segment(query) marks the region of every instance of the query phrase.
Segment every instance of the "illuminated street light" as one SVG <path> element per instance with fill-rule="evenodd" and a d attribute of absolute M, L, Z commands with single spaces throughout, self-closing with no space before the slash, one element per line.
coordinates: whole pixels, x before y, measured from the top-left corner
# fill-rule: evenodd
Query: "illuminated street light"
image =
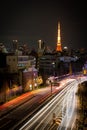
<path fill-rule="evenodd" d="M 52 94 L 52 84 L 54 81 L 54 77 L 49 77 L 48 79 L 51 86 L 51 96 Z"/>
<path fill-rule="evenodd" d="M 52 94 L 52 82 L 50 80 L 51 90 L 51 96 Z"/>
<path fill-rule="evenodd" d="M 55 62 L 52 62 L 53 72 L 54 77 L 55 75 Z"/>

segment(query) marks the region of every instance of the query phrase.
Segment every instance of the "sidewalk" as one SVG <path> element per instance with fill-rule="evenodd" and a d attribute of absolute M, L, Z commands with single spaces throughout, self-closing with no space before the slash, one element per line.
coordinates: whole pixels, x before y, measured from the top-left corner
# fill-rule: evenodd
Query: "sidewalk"
<path fill-rule="evenodd" d="M 18 97 L 11 100 L 1 105 L 0 106 L 0 117 L 4 115 L 10 111 L 21 105 L 24 101 L 26 102 L 28 100 L 34 97 L 33 90 L 32 92 L 28 92 L 19 96 Z"/>
<path fill-rule="evenodd" d="M 27 92 L 21 95 L 16 98 L 13 99 L 1 105 L 0 106 L 0 117 L 1 117 L 10 111 L 11 111 L 19 106 L 25 102 L 26 102 L 34 97 L 38 94 L 42 95 L 41 96 L 41 98 L 40 102 L 42 102 L 47 98 L 52 95 L 51 94 L 51 92 L 50 94 L 51 90 L 50 87 L 47 87 L 39 89 L 29 92 Z M 54 86 L 52 89 L 52 94 L 58 91 Z"/>

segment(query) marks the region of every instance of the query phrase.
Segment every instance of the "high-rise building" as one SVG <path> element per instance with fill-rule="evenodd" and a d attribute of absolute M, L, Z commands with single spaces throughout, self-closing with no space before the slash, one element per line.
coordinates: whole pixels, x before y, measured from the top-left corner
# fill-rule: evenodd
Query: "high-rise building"
<path fill-rule="evenodd" d="M 56 51 L 58 51 L 62 52 L 61 39 L 60 26 L 60 22 L 58 22 L 58 31 L 57 40 L 57 44 Z"/>
<path fill-rule="evenodd" d="M 42 40 L 38 40 L 38 55 L 39 57 L 42 56 L 45 48 L 45 44 Z"/>

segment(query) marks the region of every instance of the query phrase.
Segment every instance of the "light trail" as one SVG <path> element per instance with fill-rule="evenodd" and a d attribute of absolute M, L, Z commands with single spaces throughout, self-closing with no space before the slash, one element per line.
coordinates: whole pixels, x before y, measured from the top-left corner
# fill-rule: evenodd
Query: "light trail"
<path fill-rule="evenodd" d="M 42 116 L 43 118 L 43 115 L 47 115 L 45 114 L 53 108 L 51 107 L 54 107 L 56 103 L 57 105 L 57 101 L 59 106 L 59 104 L 58 99 L 59 101 L 62 97 L 63 96 L 65 95 L 66 91 L 67 91 L 71 88 L 67 87 L 66 87 L 56 96 L 44 107 L 33 117 L 22 127 L 21 126 L 20 130 L 24 130 L 22 129 L 26 130 L 30 128 L 35 124 L 36 124 L 37 121 L 38 123 L 38 119 L 39 121 Z M 71 83 L 72 85 L 73 87 L 73 83 Z"/>
<path fill-rule="evenodd" d="M 58 127 L 58 130 L 61 130 L 64 126 L 66 130 L 68 128 L 72 117 L 74 112 L 76 100 L 75 95 L 79 81 L 80 81 L 80 83 L 86 80 L 87 80 L 87 78 L 84 77 L 83 80 L 81 77 L 76 80 L 77 79 L 73 79 L 65 80 L 64 82 L 62 82 L 61 85 L 63 84 L 63 86 L 65 86 L 63 90 L 57 95 L 47 104 L 36 114 L 27 122 L 18 130 L 31 130 L 33 127 L 35 130 L 42 129 L 40 130 L 45 130 L 45 129 L 49 130 L 50 126 L 52 123 L 52 118 L 54 112 L 57 116 L 57 118 L 61 116 L 61 112 L 62 114 L 61 120 L 60 127 Z M 64 113 L 65 111 L 64 115 L 65 114 L 63 118 L 63 111 Z M 63 83 L 66 82 L 65 83 L 65 84 Z M 64 85 L 66 84 L 68 85 Z"/>
<path fill-rule="evenodd" d="M 87 77 L 80 77 L 82 76 L 78 77 L 74 86 L 72 89 L 73 90 L 71 93 L 72 96 L 72 92 L 74 93 L 74 97 L 73 95 L 74 99 L 70 101 L 71 103 L 70 102 L 68 106 L 67 104 L 67 112 L 71 112 L 69 113 L 67 113 L 61 123 L 60 127 L 58 127 L 58 130 L 63 130 L 61 129 L 67 130 L 68 128 L 72 130 L 73 129 L 76 117 L 75 109 L 76 107 L 76 98 L 75 93 L 76 93 L 78 88 L 78 84 L 83 83 L 81 82 L 87 81 Z M 74 118 L 73 120 L 73 116 L 74 114 Z M 72 110 L 71 108 L 72 106 Z M 71 109 L 71 110 L 70 111 L 70 109 Z M 69 116 L 69 114 L 70 114 L 70 115 Z"/>
<path fill-rule="evenodd" d="M 60 100 L 57 101 L 57 103 L 51 108 L 50 111 L 49 110 L 45 117 L 40 121 L 40 123 L 35 127 L 35 130 L 38 130 L 39 128 L 42 130 L 43 129 L 44 130 L 47 124 L 49 122 L 50 119 L 52 123 L 52 113 L 54 113 L 55 110 L 55 113 L 57 115 L 57 117 L 59 117 L 61 113 L 61 107 L 62 107 L 62 103 L 66 95 L 68 95 L 68 93 L 66 93 L 66 91 L 65 91 L 64 95 L 63 95 L 60 97 Z M 44 125 L 42 125 L 44 121 L 45 122 Z M 41 126 L 43 127 L 41 128 Z M 51 116 L 48 116 L 51 115 Z M 62 117 L 61 117 L 62 120 Z M 50 118 L 51 117 L 51 119 Z M 54 104 L 54 103 L 53 104 Z M 49 118 L 49 119 L 48 118 Z"/>

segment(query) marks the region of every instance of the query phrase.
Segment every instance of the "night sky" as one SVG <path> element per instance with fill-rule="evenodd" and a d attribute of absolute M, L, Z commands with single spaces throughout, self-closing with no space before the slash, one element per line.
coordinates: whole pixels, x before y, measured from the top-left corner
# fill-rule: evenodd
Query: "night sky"
<path fill-rule="evenodd" d="M 62 47 L 67 46 L 70 48 L 76 49 L 81 48 L 87 48 L 86 46 L 87 42 L 87 17 L 86 4 L 86 0 L 84 3 L 84 0 L 80 2 L 76 1 L 65 0 L 51 0 L 53 1 L 45 0 L 13 0 L 6 2 L 8 1 L 3 0 L 0 4 L 0 42 L 4 42 L 7 44 L 13 40 L 13 39 L 17 39 L 20 43 L 26 43 L 30 46 L 36 47 L 39 39 L 43 40 L 46 44 L 52 48 L 54 48 L 56 47 L 57 39 L 57 27 L 58 21 L 60 21 L 61 27 L 61 31 Z"/>

